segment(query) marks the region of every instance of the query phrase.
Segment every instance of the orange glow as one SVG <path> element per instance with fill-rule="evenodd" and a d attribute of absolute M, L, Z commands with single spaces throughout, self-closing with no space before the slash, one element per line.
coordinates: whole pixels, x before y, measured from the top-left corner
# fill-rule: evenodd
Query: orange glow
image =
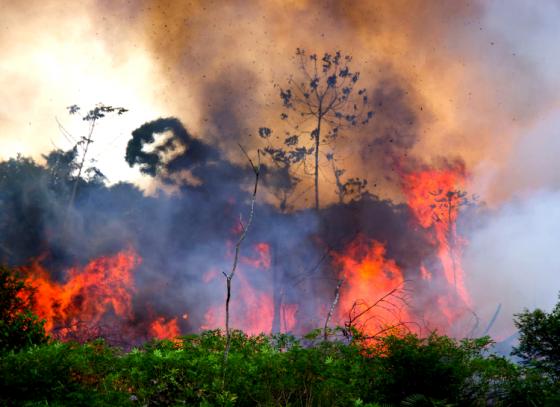
<path fill-rule="evenodd" d="M 334 254 L 334 265 L 340 268 L 339 276 L 344 279 L 340 292 L 340 296 L 337 317 L 339 323 L 344 324 L 353 319 L 352 325 L 367 335 L 374 335 L 391 326 L 398 326 L 402 323 L 410 320 L 405 304 L 398 298 L 405 282 L 401 271 L 393 259 L 386 259 L 386 249 L 382 243 L 362 237 L 358 237 L 341 252 Z M 383 298 L 394 290 L 394 295 Z"/>
<path fill-rule="evenodd" d="M 465 241 L 457 234 L 456 223 L 460 208 L 464 201 L 464 193 L 462 189 L 465 183 L 465 175 L 462 166 L 450 169 L 442 170 L 427 170 L 403 175 L 403 184 L 404 192 L 407 198 L 408 204 L 421 227 L 435 231 L 433 237 L 438 249 L 438 256 L 441 263 L 446 281 L 453 289 L 464 304 L 469 305 L 471 301 L 465 286 L 463 269 L 461 263 L 462 248 Z M 433 274 L 423 266 L 422 277 L 426 279 Z"/>
<path fill-rule="evenodd" d="M 170 319 L 166 321 L 165 317 L 158 317 L 151 323 L 150 328 L 150 332 L 152 336 L 158 339 L 172 339 L 178 337 L 181 333 L 178 325 L 177 318 Z"/>
<path fill-rule="evenodd" d="M 271 333 L 274 311 L 271 294 L 260 292 L 254 289 L 246 278 L 240 273 L 238 273 L 232 283 L 232 296 L 230 306 L 230 325 L 231 329 L 240 329 L 249 335 L 257 335 L 261 333 Z M 209 308 L 206 312 L 204 318 L 204 322 L 201 328 L 203 330 L 221 328 L 225 327 L 225 305 L 221 304 Z"/>

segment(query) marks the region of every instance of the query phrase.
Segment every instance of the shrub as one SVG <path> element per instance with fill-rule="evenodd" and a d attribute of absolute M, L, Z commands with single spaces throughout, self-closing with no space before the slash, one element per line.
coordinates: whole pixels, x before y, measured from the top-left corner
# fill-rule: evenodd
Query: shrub
<path fill-rule="evenodd" d="M 55 342 L 48 344 L 32 346 L 18 352 L 11 352 L 2 356 L 0 360 L 0 401 L 10 405 L 27 405 L 32 404 L 86 406 L 111 405 L 121 405 L 126 395 L 115 392 L 112 388 L 105 386 L 105 377 L 112 371 L 116 358 L 116 350 L 107 347 L 101 340 L 87 344 L 67 343 Z"/>
<path fill-rule="evenodd" d="M 44 322 L 40 320 L 32 311 L 32 290 L 14 271 L 4 266 L 0 266 L 0 352 L 21 349 L 31 345 L 45 343 L 47 339 L 44 328 Z"/>

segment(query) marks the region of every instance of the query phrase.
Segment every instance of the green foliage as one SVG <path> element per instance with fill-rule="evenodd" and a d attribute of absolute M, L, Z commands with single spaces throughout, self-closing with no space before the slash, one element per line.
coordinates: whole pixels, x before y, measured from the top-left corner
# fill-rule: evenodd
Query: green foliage
<path fill-rule="evenodd" d="M 560 301 L 551 312 L 547 313 L 542 310 L 538 309 L 531 311 L 526 310 L 516 316 L 515 324 L 518 329 L 520 334 L 519 341 L 519 346 L 514 349 L 513 354 L 521 358 L 525 364 L 539 369 L 545 371 L 557 380 L 560 380 Z"/>
<path fill-rule="evenodd" d="M 31 290 L 20 277 L 7 267 L 0 267 L 0 405 L 145 406 L 191 405 L 208 406 L 360 406 L 367 407 L 394 406 L 555 406 L 560 404 L 560 390 L 555 351 L 559 305 L 549 314 L 537 310 L 520 314 L 516 323 L 521 332 L 520 343 L 514 353 L 522 357 L 525 365 L 518 365 L 488 352 L 492 342 L 488 337 L 458 341 L 434 333 L 425 338 L 413 334 L 384 336 L 374 341 L 360 340 L 360 333 L 353 330 L 353 342 L 323 341 L 319 328 L 300 339 L 285 334 L 249 336 L 240 331 L 232 331 L 229 358 L 224 362 L 225 336 L 218 330 L 183 337 L 178 340 L 153 341 L 125 353 L 98 341 L 86 344 L 47 342 L 42 323 L 31 312 Z"/>
<path fill-rule="evenodd" d="M 25 282 L 17 276 L 14 271 L 4 266 L 0 266 L 0 352 L 12 350 L 17 350 L 35 344 L 45 343 L 47 339 L 44 329 L 44 323 L 35 315 L 31 312 L 31 303 L 30 288 L 26 286 Z"/>
<path fill-rule="evenodd" d="M 378 345 L 374 348 L 375 353 L 374 364 L 379 373 L 373 376 L 374 386 L 378 399 L 395 404 L 405 400 L 415 399 L 418 404 L 422 399 L 424 404 L 435 400 L 440 400 L 455 403 L 468 400 L 470 405 L 476 399 L 484 396 L 484 389 L 477 363 L 482 356 L 482 352 L 492 343 L 487 337 L 473 340 L 464 340 L 459 343 L 445 336 L 440 336 L 434 333 L 424 339 L 412 334 L 402 336 L 388 336 L 381 339 Z M 477 383 L 472 386 L 473 381 Z"/>
<path fill-rule="evenodd" d="M 105 386 L 105 378 L 114 368 L 114 364 L 117 359 L 115 351 L 109 348 L 102 342 L 96 342 L 84 345 L 57 342 L 49 344 L 34 346 L 17 353 L 13 352 L 4 355 L 0 360 L 0 404 L 19 405 L 66 405 L 79 406 L 122 405 L 127 398 L 126 394 L 117 392 Z"/>
<path fill-rule="evenodd" d="M 125 353 L 120 353 L 100 342 L 82 345 L 56 343 L 32 347 L 21 352 L 5 354 L 0 360 L 0 401 L 17 405 L 128 405 L 273 406 L 365 406 L 398 405 L 440 406 L 453 405 L 485 405 L 488 399 L 499 405 L 514 391 L 517 398 L 523 390 L 519 369 L 504 359 L 480 355 L 489 343 L 488 338 L 459 342 L 435 334 L 423 339 L 413 335 L 387 337 L 369 348 L 338 342 L 315 341 L 311 335 L 302 342 L 289 335 L 259 336 L 249 337 L 239 331 L 233 331 L 230 356 L 224 367 L 223 354 L 225 338 L 220 331 L 209 331 L 184 337 L 179 341 L 154 341 Z M 534 391 L 531 397 L 542 401 L 543 394 Z M 517 380 L 517 387 L 509 385 Z"/>
<path fill-rule="evenodd" d="M 434 333 L 424 339 L 415 335 L 387 336 L 369 344 L 320 341 L 317 333 L 313 332 L 300 340 L 287 334 L 248 336 L 239 331 L 233 331 L 229 359 L 224 365 L 223 353 L 225 337 L 220 330 L 182 337 L 175 341 L 153 341 L 124 353 L 108 346 L 101 341 L 82 345 L 56 342 L 33 346 L 19 352 L 7 352 L 0 356 L 0 404 L 16 405 L 161 406 L 193 405 L 204 406 L 345 406 L 371 407 L 392 406 L 555 406 L 560 400 L 558 386 L 537 368 L 519 366 L 504 358 L 487 353 L 492 343 L 488 337 L 458 341 Z"/>

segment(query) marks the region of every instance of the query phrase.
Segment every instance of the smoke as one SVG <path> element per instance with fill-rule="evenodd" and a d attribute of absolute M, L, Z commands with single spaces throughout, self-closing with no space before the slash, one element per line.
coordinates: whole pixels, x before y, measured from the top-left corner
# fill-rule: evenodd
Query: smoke
<path fill-rule="evenodd" d="M 467 285 L 482 319 L 486 321 L 490 320 L 498 305 L 501 304 L 501 312 L 489 333 L 500 339 L 513 334 L 512 315 L 520 312 L 525 308 L 532 309 L 536 307 L 549 311 L 557 301 L 560 285 L 558 278 L 560 263 L 557 253 L 558 244 L 557 231 L 560 226 L 560 195 L 558 191 L 542 190 L 526 199 L 512 202 L 491 213 L 481 227 L 471 233 L 465 255 L 465 267 L 468 278 Z"/>
<path fill-rule="evenodd" d="M 175 187 L 174 193 L 147 196 L 131 184 L 121 183 L 108 187 L 97 179 L 80 180 L 74 205 L 68 206 L 75 155 L 53 151 L 47 159 L 48 166 L 44 167 L 22 158 L 3 162 L 0 167 L 1 194 L 0 249 L 4 260 L 18 266 L 37 258 L 55 279 L 63 283 L 68 278 L 67 269 L 132 247 L 139 253 L 143 261 L 134 270 L 134 319 L 126 331 L 133 343 L 146 335 L 143 330 L 155 316 L 160 315 L 170 319 L 186 314 L 188 318 L 179 320 L 181 331 L 188 332 L 223 326 L 224 281 L 221 273 L 231 268 L 233 243 L 238 236 L 239 216 L 247 213 L 252 171 L 247 164 L 237 165 L 224 158 L 216 147 L 192 136 L 177 118 L 164 118 L 145 123 L 132 133 L 127 150 L 129 163 Z M 417 279 L 421 262 L 433 255 L 435 249 L 428 234 L 409 228 L 413 220 L 407 205 L 398 205 L 369 194 L 365 194 L 346 204 L 331 205 L 318 212 L 308 209 L 287 213 L 259 199 L 255 212 L 255 218 L 241 254 L 238 278 L 234 283 L 234 326 L 254 332 L 282 329 L 303 332 L 322 325 L 338 276 L 330 258 L 358 237 L 378 241 L 386 247 L 386 254 L 408 278 Z M 263 165 L 262 187 L 267 187 L 269 180 L 275 184 L 286 175 Z M 415 294 L 415 302 L 429 302 L 429 298 L 441 294 L 438 285 L 435 291 L 420 287 Z M 261 314 L 252 324 L 251 316 L 258 309 Z M 190 177 L 174 177 L 184 171 L 190 171 Z"/>
<path fill-rule="evenodd" d="M 524 308 L 536 308 L 550 309 L 556 301 L 560 288 L 557 276 L 560 267 L 556 250 L 559 242 L 556 231 L 560 223 L 558 163 L 555 158 L 559 149 L 558 138 L 560 123 L 555 114 L 545 118 L 519 137 L 503 167 L 499 168 L 482 167 L 477 170 L 477 180 L 482 183 L 487 182 L 488 193 L 484 196 L 504 195 L 506 191 L 516 190 L 516 194 L 504 204 L 484 214 L 467 232 L 469 242 L 465 255 L 465 265 L 469 279 L 469 288 L 482 313 L 488 315 L 494 312 L 497 304 L 502 304 L 501 314 L 493 329 L 502 336 L 513 331 L 511 316 Z M 494 186 L 489 180 L 503 179 L 499 189 L 493 191 Z"/>
<path fill-rule="evenodd" d="M 500 168 L 516 138 L 558 102 L 558 59 L 555 55 L 558 7 L 554 2 L 527 3 L 519 0 L 506 5 L 499 1 L 456 3 L 440 1 L 345 2 L 321 3 L 309 0 L 287 2 L 214 2 L 148 0 L 131 4 L 124 2 L 38 2 L 7 5 L 1 18 L 6 29 L 2 34 L 2 97 L 13 102 L 2 108 L 1 142 L 5 156 L 14 156 L 18 152 L 38 157 L 53 145 L 68 149 L 68 142 L 57 131 L 53 118 L 61 115 L 65 106 L 76 103 L 86 107 L 101 102 L 128 107 L 131 113 L 104 126 L 110 135 L 94 145 L 99 166 L 113 183 L 125 178 L 146 185 L 137 172 L 114 164 L 126 145 L 126 136 L 141 122 L 163 115 L 176 115 L 196 135 L 220 147 L 227 158 L 240 162 L 237 141 L 254 148 L 260 146 L 255 138 L 247 137 L 260 127 L 274 122 L 280 102 L 274 84 L 283 85 L 296 68 L 291 58 L 297 46 L 318 53 L 339 49 L 354 56 L 354 67 L 362 72 L 361 85 L 388 98 L 401 93 L 400 116 L 379 107 L 377 123 L 341 148 L 342 159 L 359 152 L 360 160 L 345 159 L 348 176 L 367 177 L 380 195 L 398 199 L 398 193 L 384 177 L 391 176 L 392 163 L 386 164 L 386 148 L 361 148 L 387 139 L 384 129 L 399 127 L 394 142 L 407 148 L 394 154 L 401 158 L 415 156 L 428 163 L 440 156 L 454 158 L 459 155 L 471 169 L 485 162 Z M 514 193 L 518 185 L 512 183 L 503 195 L 484 198 L 494 204 Z M 490 181 L 494 187 L 503 184 L 504 176 Z M 333 177 L 325 175 L 325 192 Z M 116 137 L 120 138 L 109 148 L 104 147 Z M 74 135 L 83 129 L 72 125 Z"/>

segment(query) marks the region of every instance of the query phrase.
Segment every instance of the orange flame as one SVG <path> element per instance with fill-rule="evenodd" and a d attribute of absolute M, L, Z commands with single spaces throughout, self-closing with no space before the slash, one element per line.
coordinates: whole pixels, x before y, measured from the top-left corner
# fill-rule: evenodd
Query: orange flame
<path fill-rule="evenodd" d="M 254 268 L 261 269 L 270 269 L 271 263 L 271 259 L 270 248 L 269 244 L 262 242 L 254 246 L 257 256 L 253 257 L 248 257 L 242 256 L 241 259 L 242 263 L 249 265 Z"/>
<path fill-rule="evenodd" d="M 177 337 L 181 334 L 176 317 L 172 319 L 166 321 L 165 317 L 158 317 L 151 323 L 150 328 L 150 332 L 152 336 L 158 339 L 172 339 Z"/>
<path fill-rule="evenodd" d="M 131 301 L 134 288 L 131 270 L 140 263 L 141 259 L 133 250 L 118 252 L 115 256 L 95 259 L 82 268 L 71 268 L 68 272 L 66 281 L 62 283 L 52 281 L 47 271 L 37 262 L 27 269 L 29 276 L 26 281 L 35 289 L 35 311 L 39 317 L 46 320 L 45 328 L 48 332 L 53 333 L 60 339 L 66 339 L 74 336 L 85 330 L 100 326 L 101 319 L 109 314 L 124 320 L 131 320 L 133 316 Z"/>
<path fill-rule="evenodd" d="M 252 287 L 248 280 L 242 273 L 238 273 L 232 283 L 232 294 L 230 314 L 230 325 L 232 329 L 241 329 L 246 333 L 250 335 L 254 335 L 271 332 L 273 316 L 274 315 L 272 298 L 270 294 L 258 291 Z M 205 314 L 205 321 L 201 328 L 202 330 L 224 327 L 225 322 L 225 309 L 223 304 L 210 307 Z"/>
<path fill-rule="evenodd" d="M 340 268 L 340 278 L 344 280 L 340 289 L 340 296 L 337 317 L 339 323 L 351 324 L 367 335 L 375 335 L 390 327 L 400 326 L 409 320 L 408 312 L 400 296 L 404 283 L 404 278 L 401 271 L 393 259 L 386 259 L 386 249 L 382 243 L 360 236 L 351 243 L 340 253 L 333 253 L 335 266 Z"/>

